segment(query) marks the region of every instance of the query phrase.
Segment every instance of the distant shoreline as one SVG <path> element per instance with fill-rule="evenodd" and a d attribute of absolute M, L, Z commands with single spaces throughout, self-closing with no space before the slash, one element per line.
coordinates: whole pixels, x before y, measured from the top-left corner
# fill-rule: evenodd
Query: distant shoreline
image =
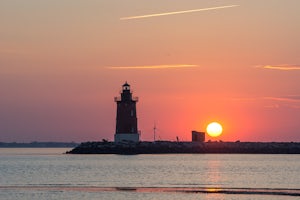
<path fill-rule="evenodd" d="M 145 142 L 134 143 L 130 142 L 119 143 L 109 142 L 90 142 L 82 143 L 70 151 L 66 152 L 68 154 L 182 154 L 186 153 L 191 154 L 224 153 L 229 154 L 300 154 L 300 142 L 202 142 L 173 142 L 167 141 Z"/>
<path fill-rule="evenodd" d="M 73 148 L 79 145 L 79 143 L 71 142 L 39 142 L 21 143 L 14 142 L 8 143 L 4 142 L 0 142 L 0 148 Z"/>

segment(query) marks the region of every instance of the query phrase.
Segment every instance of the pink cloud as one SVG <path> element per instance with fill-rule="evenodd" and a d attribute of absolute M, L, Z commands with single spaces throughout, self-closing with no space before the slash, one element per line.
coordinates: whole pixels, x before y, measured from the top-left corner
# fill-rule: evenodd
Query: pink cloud
<path fill-rule="evenodd" d="M 291 65 L 285 64 L 283 65 L 259 65 L 254 67 L 259 68 L 266 69 L 277 70 L 287 71 L 294 70 L 300 70 L 300 65 Z"/>

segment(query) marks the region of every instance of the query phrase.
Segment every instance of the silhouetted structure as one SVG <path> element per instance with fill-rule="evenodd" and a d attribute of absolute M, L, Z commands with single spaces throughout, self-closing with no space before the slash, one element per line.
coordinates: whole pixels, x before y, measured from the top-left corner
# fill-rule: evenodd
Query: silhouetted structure
<path fill-rule="evenodd" d="M 115 97 L 115 101 L 117 105 L 116 130 L 114 140 L 115 142 L 128 141 L 135 142 L 139 142 L 139 135 L 137 125 L 136 107 L 136 103 L 139 99 L 136 97 L 132 97 L 132 94 L 130 90 L 130 85 L 126 82 L 122 87 L 121 97 Z"/>
<path fill-rule="evenodd" d="M 257 142 L 182 142 L 160 141 L 154 142 L 123 143 L 105 142 L 90 142 L 82 143 L 77 147 L 66 153 L 79 154 L 146 154 L 181 153 L 225 153 L 266 154 L 300 154 L 300 143 L 286 142 L 271 142 L 267 143 Z"/>
<path fill-rule="evenodd" d="M 38 142 L 34 141 L 36 142 L 24 143 L 20 143 L 14 142 L 10 143 L 0 142 L 0 148 L 58 148 L 75 147 L 79 145 L 79 143 L 71 142 Z"/>
<path fill-rule="evenodd" d="M 205 132 L 202 132 L 192 131 L 192 142 L 204 142 L 205 140 Z"/>

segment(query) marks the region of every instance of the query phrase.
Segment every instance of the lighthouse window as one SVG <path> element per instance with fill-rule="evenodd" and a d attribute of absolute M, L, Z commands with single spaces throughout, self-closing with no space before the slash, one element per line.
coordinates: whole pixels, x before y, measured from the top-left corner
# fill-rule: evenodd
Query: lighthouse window
<path fill-rule="evenodd" d="M 131 110 L 131 116 L 133 116 L 133 110 Z"/>

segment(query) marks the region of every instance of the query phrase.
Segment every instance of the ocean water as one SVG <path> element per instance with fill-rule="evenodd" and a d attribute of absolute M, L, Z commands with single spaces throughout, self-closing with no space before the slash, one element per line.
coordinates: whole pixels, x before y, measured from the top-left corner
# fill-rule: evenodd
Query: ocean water
<path fill-rule="evenodd" d="M 300 199 L 300 155 L 232 154 L 175 154 L 153 155 L 70 155 L 64 154 L 68 149 L 55 148 L 51 149 L 42 148 L 32 149 L 10 148 L 12 149 L 0 148 L 0 200 L 27 200 L 70 199 L 74 200 L 85 199 L 90 200 L 107 199 L 144 199 L 148 200 L 173 199 L 239 199 L 243 200 L 250 199 L 258 200 L 267 199 Z"/>

